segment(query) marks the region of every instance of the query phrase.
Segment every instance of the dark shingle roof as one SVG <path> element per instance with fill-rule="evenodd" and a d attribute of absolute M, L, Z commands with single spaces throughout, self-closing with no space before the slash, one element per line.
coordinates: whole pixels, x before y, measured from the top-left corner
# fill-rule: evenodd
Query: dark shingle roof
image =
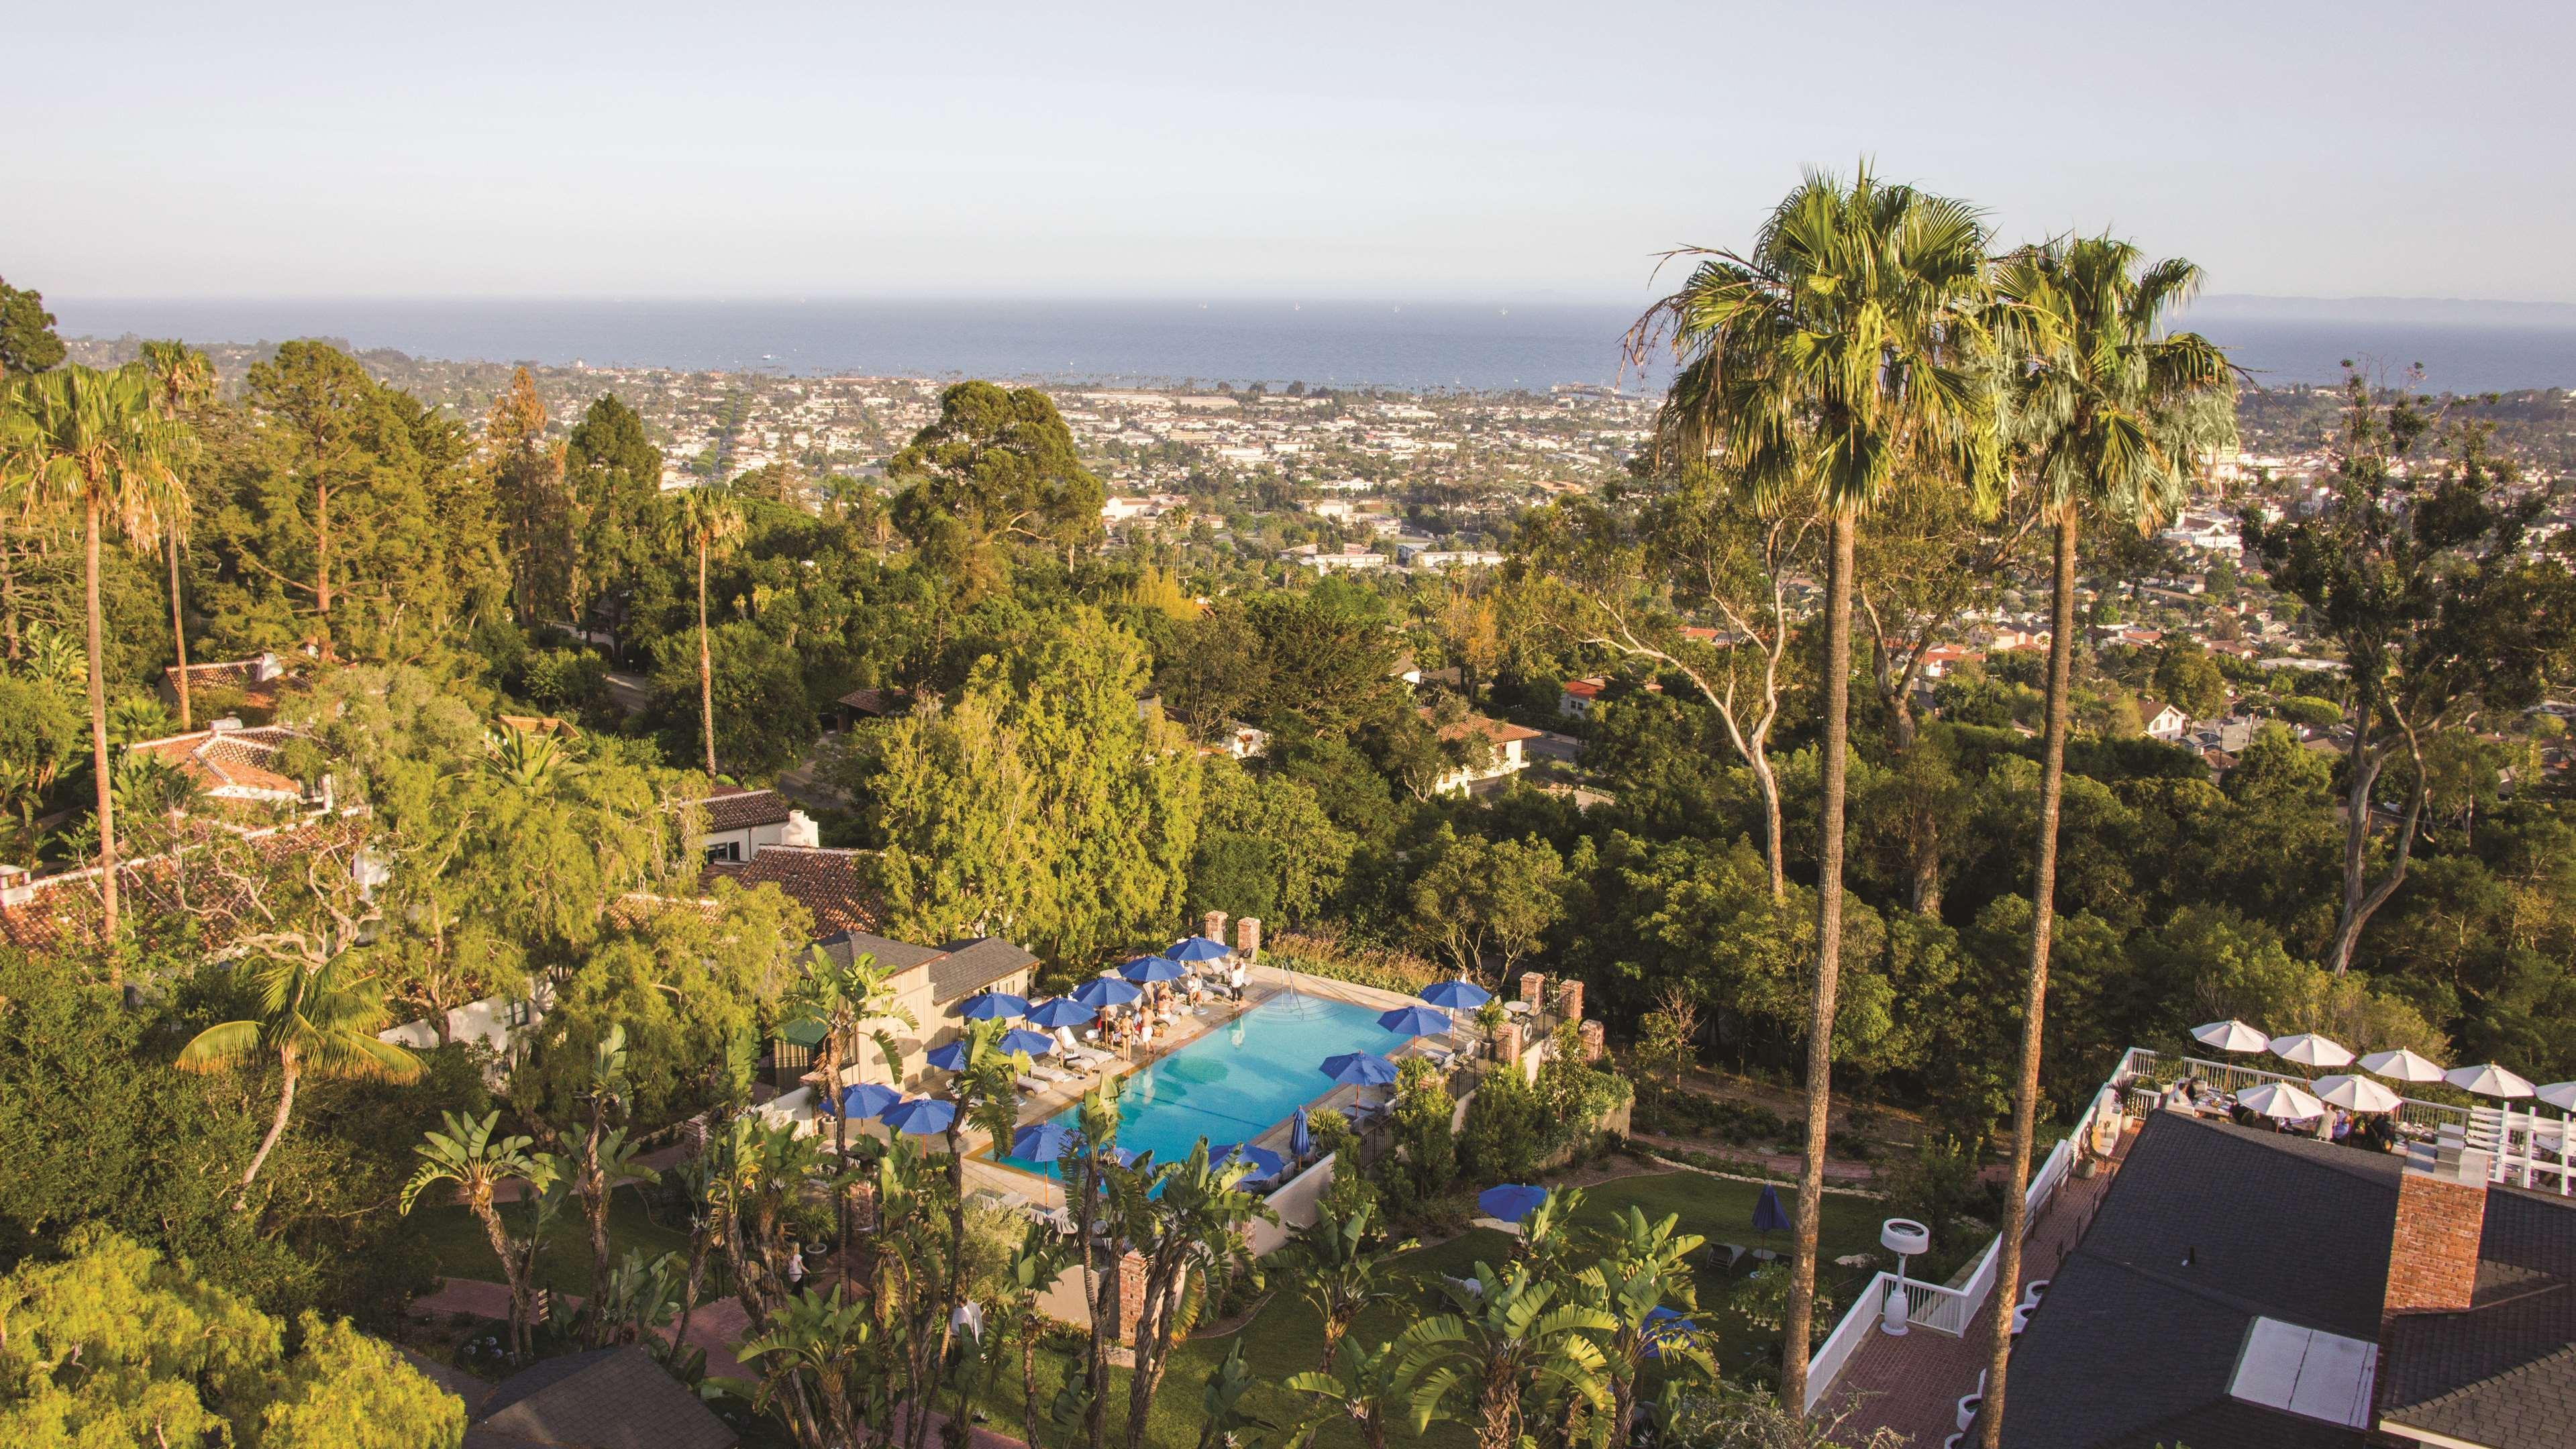
<path fill-rule="evenodd" d="M 2485 1203 L 2476 1307 L 2464 1313 L 2408 1314 L 2392 1323 L 2383 1350 L 2384 1418 L 2502 1449 L 2534 1449 L 2576 1442 L 2576 1208 L 2567 1199 L 2493 1187 Z"/>
<path fill-rule="evenodd" d="M 838 964 L 847 968 L 861 953 L 869 955 L 880 970 L 890 973 L 900 972 L 933 960 L 943 954 L 944 948 L 921 946 L 855 930 L 847 930 L 820 940 L 817 945 Z"/>
<path fill-rule="evenodd" d="M 791 808 L 787 801 L 771 789 L 746 790 L 733 788 L 718 788 L 703 801 L 708 832 L 723 832 L 765 825 L 785 824 Z"/>
<path fill-rule="evenodd" d="M 566 1446 L 570 1449 L 733 1449 L 740 1437 L 639 1347 L 621 1346 L 547 1360 L 501 1383 L 486 1402 L 474 1432 L 485 1442 Z"/>
<path fill-rule="evenodd" d="M 933 1003 L 944 1003 L 972 993 L 1036 962 L 1035 956 L 1018 946 L 997 936 L 949 943 L 947 953 L 930 964 Z"/>

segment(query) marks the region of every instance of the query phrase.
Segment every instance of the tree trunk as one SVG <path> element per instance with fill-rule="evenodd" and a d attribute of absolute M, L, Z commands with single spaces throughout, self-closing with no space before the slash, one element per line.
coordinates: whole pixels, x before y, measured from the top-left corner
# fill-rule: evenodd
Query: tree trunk
<path fill-rule="evenodd" d="M 326 659 L 334 654 L 329 617 L 332 606 L 332 599 L 329 568 L 330 529 L 330 490 L 316 478 L 317 522 L 316 594 L 320 628 L 320 645 Z"/>
<path fill-rule="evenodd" d="M 2052 930 L 2065 745 L 2068 728 L 2078 517 L 2072 501 L 2062 506 L 2057 523 L 2052 624 L 2041 781 L 2040 828 L 2036 849 L 2032 902 L 2032 934 L 2015 1099 L 2012 1156 L 2005 1189 L 1993 1302 L 1993 1322 L 1984 1403 L 1979 1422 L 1979 1449 L 1998 1449 L 2011 1344 L 2013 1307 L 2018 1292 L 2027 1222 L 2027 1193 L 2035 1135 Z"/>
<path fill-rule="evenodd" d="M 1038 1430 L 1039 1413 L 1038 1394 L 1034 1375 L 1038 1332 L 1036 1310 L 1032 1305 L 1024 1319 L 1020 1337 L 1024 1397 L 1023 1414 L 1024 1440 L 1030 1449 L 1043 1449 Z"/>
<path fill-rule="evenodd" d="M 2404 881 L 2426 794 L 2421 750 L 2413 747 L 2414 781 L 2394 845 L 2390 864 L 2377 882 L 2368 882 L 2366 854 L 2372 811 L 2372 791 L 2385 763 L 2385 748 L 2369 744 L 2367 713 L 2357 729 L 2350 757 L 2342 896 L 2337 923 L 2322 964 L 2339 976 L 2348 971 L 2361 929 Z"/>
<path fill-rule="evenodd" d="M 114 950 L 119 924 L 117 856 L 112 804 L 111 769 L 106 731 L 102 639 L 100 508 L 95 487 L 85 493 L 84 524 L 87 688 L 90 711 L 96 808 L 99 822 L 99 852 L 103 914 L 103 943 L 109 955 L 111 985 L 121 987 L 121 964 Z"/>
<path fill-rule="evenodd" d="M 300 1063 L 293 1047 L 289 1046 L 281 1051 L 282 1081 L 279 1102 L 271 1125 L 243 1175 L 239 1186 L 243 1193 L 236 1210 L 247 1206 L 247 1190 L 288 1126 L 300 1076 Z"/>
<path fill-rule="evenodd" d="M 168 542 L 169 588 L 176 669 L 176 692 L 182 732 L 193 729 L 180 576 L 179 533 L 173 528 Z"/>
<path fill-rule="evenodd" d="M 511 1300 L 510 1347 L 514 1357 L 524 1352 L 525 1327 L 529 1312 L 526 1261 L 512 1243 L 496 1209 L 487 1195 L 471 1204 L 472 1210 L 485 1229 L 488 1240 L 504 1273 Z"/>
<path fill-rule="evenodd" d="M 1750 763 L 1762 798 L 1765 821 L 1765 846 L 1772 901 L 1777 904 L 1786 900 L 1785 847 L 1779 785 L 1765 752 L 1757 752 Z"/>
<path fill-rule="evenodd" d="M 698 618 L 699 670 L 701 690 L 702 732 L 706 771 L 712 782 L 717 776 L 716 758 L 713 737 L 711 663 L 709 643 L 707 602 L 708 552 L 707 541 L 702 535 L 698 542 Z"/>
<path fill-rule="evenodd" d="M 1849 737 L 1849 676 L 1855 522 L 1848 512 L 1837 511 L 1831 523 L 1824 675 L 1825 694 L 1822 741 L 1817 962 L 1806 1065 L 1807 1118 L 1784 1335 L 1780 1398 L 1789 1415 L 1804 1417 L 1822 1195 L 1831 1099 L 1831 1061 L 1842 932 L 1845 791 Z"/>

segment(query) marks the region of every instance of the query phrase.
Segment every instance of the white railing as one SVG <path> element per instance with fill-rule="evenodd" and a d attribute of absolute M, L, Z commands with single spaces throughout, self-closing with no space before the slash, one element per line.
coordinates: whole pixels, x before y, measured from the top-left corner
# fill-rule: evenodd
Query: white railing
<path fill-rule="evenodd" d="M 1811 1413 L 1880 1318 L 1887 1291 L 1896 1283 L 1894 1275 L 1884 1272 L 1877 1273 L 1810 1361 L 1805 1407 Z"/>
<path fill-rule="evenodd" d="M 2187 1076 L 2231 1094 L 2267 1083 L 2287 1083 L 2313 1092 L 2313 1078 L 2266 1071 L 2234 1063 L 2161 1053 L 2140 1047 L 2128 1050 L 2112 1083 L 2129 1093 L 2151 1090 L 2144 1083 L 2161 1088 Z M 2470 1123 L 2470 1108 L 2410 1098 L 2402 1098 L 2397 1117 L 2404 1124 L 2438 1132 L 2447 1127 L 2465 1133 Z"/>

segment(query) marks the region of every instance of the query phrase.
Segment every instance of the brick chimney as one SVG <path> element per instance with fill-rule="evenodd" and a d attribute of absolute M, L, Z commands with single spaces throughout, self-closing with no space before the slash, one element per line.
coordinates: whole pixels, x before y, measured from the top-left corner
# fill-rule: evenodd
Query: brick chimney
<path fill-rule="evenodd" d="M 1545 977 L 1541 972 L 1524 972 L 1520 978 L 1520 999 L 1535 1012 L 1543 1006 Z"/>
<path fill-rule="evenodd" d="M 1236 953 L 1247 961 L 1257 960 L 1262 941 L 1262 924 L 1259 918 L 1240 918 L 1235 924 L 1236 934 L 1235 947 Z"/>
<path fill-rule="evenodd" d="M 2382 1313 L 2383 1335 L 2389 1320 L 2404 1313 L 2460 1311 L 2470 1307 L 2475 1285 L 2489 1168 L 2489 1153 L 2447 1144 L 2440 1147 L 2413 1146 L 2401 1178 Z"/>
<path fill-rule="evenodd" d="M 1222 943 L 1225 938 L 1225 929 L 1228 919 L 1228 913 L 1218 910 L 1210 910 L 1204 914 L 1202 934 L 1208 939 Z"/>

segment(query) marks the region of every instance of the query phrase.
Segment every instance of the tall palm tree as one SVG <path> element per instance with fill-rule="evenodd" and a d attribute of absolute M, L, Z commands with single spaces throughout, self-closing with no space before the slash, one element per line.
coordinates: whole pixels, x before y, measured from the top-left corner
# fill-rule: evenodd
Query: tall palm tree
<path fill-rule="evenodd" d="M 144 342 L 142 362 L 152 375 L 162 418 L 175 423 L 214 396 L 217 383 L 216 373 L 205 355 L 176 340 Z M 181 586 L 181 559 L 192 511 L 187 503 L 183 484 L 179 507 L 164 535 L 176 671 L 176 692 L 182 731 L 193 729 Z"/>
<path fill-rule="evenodd" d="M 119 900 L 104 678 L 100 582 L 102 530 L 111 524 L 136 545 L 155 543 L 183 512 L 186 494 L 174 468 L 189 446 L 187 430 L 161 416 L 154 403 L 150 375 L 136 364 L 108 372 L 76 365 L 11 381 L 9 397 L 0 406 L 0 492 L 15 493 L 26 507 L 77 507 L 83 520 L 88 695 L 98 818 L 104 938 L 112 942 L 117 934 Z"/>
<path fill-rule="evenodd" d="M 2015 347 L 2013 433 L 2054 534 L 2052 624 L 2032 905 L 2033 922 L 2015 1099 L 2012 1156 L 1995 1282 L 2000 1286 L 1979 1442 L 1987 1449 L 1998 1443 L 2011 1338 L 2010 1296 L 2018 1284 L 2038 1097 L 2069 709 L 2079 528 L 2086 513 L 2148 533 L 2182 506 L 2196 461 L 2233 436 L 2232 409 L 2207 405 L 2230 397 L 2231 370 L 2220 349 L 2195 333 L 2163 334 L 2163 316 L 2197 289 L 2200 269 L 2182 258 L 2147 264 L 2136 245 L 2104 236 L 2051 243 L 2014 253 L 1996 270 L 1997 295 L 2009 305 L 2001 320 Z"/>
<path fill-rule="evenodd" d="M 1963 475 L 1983 497 L 1999 491 L 2002 467 L 1994 397 L 1986 382 L 1987 234 L 1977 211 L 1960 202 L 1881 182 L 1864 168 L 1850 184 L 1813 172 L 1771 213 L 1750 253 L 1692 249 L 1701 259 L 1682 289 L 1655 306 L 1631 334 L 1637 355 L 1668 337 L 1679 365 L 1654 433 L 1656 462 L 1678 471 L 1720 452 L 1759 501 L 1806 494 L 1829 521 L 1821 727 L 1818 943 L 1807 1056 L 1807 1124 L 1779 1394 L 1794 1413 L 1803 1411 L 1831 1087 L 1831 1050 L 1841 951 L 1854 537 L 1871 505 L 1907 477 Z"/>
<path fill-rule="evenodd" d="M 272 1124 L 240 1180 L 245 1194 L 287 1127 L 303 1076 L 409 1082 L 421 1075 L 422 1063 L 409 1050 L 376 1037 L 386 1015 L 381 995 L 366 988 L 343 951 L 316 962 L 280 957 L 262 963 L 251 979 L 258 992 L 259 1016 L 206 1027 L 181 1050 L 175 1064 L 186 1071 L 213 1072 L 274 1054 L 283 1071 L 279 1099 Z"/>
<path fill-rule="evenodd" d="M 665 548 L 672 551 L 693 550 L 696 564 L 699 673 L 701 689 L 702 738 L 706 770 L 711 779 L 717 774 L 712 711 L 712 676 L 707 601 L 709 557 L 712 552 L 720 552 L 743 533 L 744 521 L 738 500 L 709 486 L 689 487 L 670 496 L 662 515 L 659 534 Z"/>
<path fill-rule="evenodd" d="M 1336 1348 L 1358 1319 L 1372 1306 L 1397 1296 L 1385 1272 L 1391 1260 L 1419 1245 L 1413 1238 L 1397 1242 L 1372 1242 L 1376 1206 L 1373 1200 L 1360 1200 L 1346 1213 L 1335 1215 L 1329 1203 L 1320 1205 L 1316 1223 L 1299 1231 L 1297 1242 L 1303 1270 L 1305 1299 L 1318 1311 L 1322 1332 L 1317 1372 L 1332 1372 Z"/>
<path fill-rule="evenodd" d="M 500 1114 L 496 1110 L 479 1119 L 452 1112 L 443 1112 L 445 1132 L 430 1130 L 416 1150 L 422 1161 L 400 1196 L 399 1210 L 407 1215 L 425 1190 L 440 1183 L 453 1184 L 456 1198 L 483 1226 L 505 1276 L 511 1299 L 511 1351 L 514 1356 L 527 1352 L 534 1259 L 543 1234 L 541 1228 L 522 1239 L 510 1235 L 499 1213 L 499 1191 L 509 1183 L 522 1183 L 533 1197 L 548 1198 L 560 1163 L 549 1154 L 530 1154 L 531 1137 L 501 1135 L 497 1130 Z"/>

